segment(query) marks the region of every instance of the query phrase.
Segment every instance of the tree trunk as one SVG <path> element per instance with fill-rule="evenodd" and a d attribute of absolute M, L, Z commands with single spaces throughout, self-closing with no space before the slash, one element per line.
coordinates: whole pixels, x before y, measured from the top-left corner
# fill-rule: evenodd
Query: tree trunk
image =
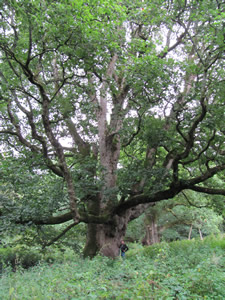
<path fill-rule="evenodd" d="M 142 244 L 145 245 L 150 245 L 151 243 L 151 232 L 150 234 L 151 230 L 151 226 L 149 225 L 147 225 L 145 229 L 145 236 L 142 241 Z"/>
<path fill-rule="evenodd" d="M 188 236 L 188 240 L 192 239 L 191 238 L 191 236 L 193 225 L 191 224 Z"/>
<path fill-rule="evenodd" d="M 119 255 L 119 247 L 122 239 L 124 238 L 126 231 L 128 221 L 127 218 L 118 217 L 114 219 L 114 224 L 88 224 L 87 236 L 86 243 L 83 253 L 84 257 L 88 257 L 92 258 L 99 253 L 105 256 L 114 258 Z"/>
<path fill-rule="evenodd" d="M 159 242 L 158 227 L 156 222 L 156 218 L 153 218 L 151 222 L 151 244 L 154 244 Z"/>
<path fill-rule="evenodd" d="M 158 229 L 155 216 L 152 216 L 151 222 L 150 224 L 146 226 L 146 233 L 144 239 L 142 241 L 143 244 L 146 245 L 151 245 L 157 243 L 159 243 L 159 236 Z"/>

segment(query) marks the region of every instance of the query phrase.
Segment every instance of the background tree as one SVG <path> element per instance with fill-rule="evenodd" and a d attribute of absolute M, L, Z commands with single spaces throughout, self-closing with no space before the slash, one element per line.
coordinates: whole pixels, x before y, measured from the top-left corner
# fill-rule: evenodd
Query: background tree
<path fill-rule="evenodd" d="M 0 133 L 2 150 L 18 159 L 23 159 L 26 166 L 32 161 L 32 172 L 43 179 L 48 172 L 52 173 L 51 184 L 60 184 L 68 195 L 50 194 L 46 187 L 40 186 L 41 208 L 45 209 L 48 198 L 44 201 L 45 192 L 54 204 L 42 215 L 34 213 L 27 216 L 22 209 L 17 222 L 23 223 L 32 222 L 39 225 L 56 224 L 73 220 L 73 225 L 85 222 L 88 227 L 84 255 L 93 256 L 99 251 L 108 256 L 117 256 L 119 240 L 124 236 L 128 222 L 142 214 L 148 207 L 159 201 L 172 198 L 185 189 L 212 194 L 225 195 L 225 190 L 211 180 L 216 173 L 224 180 L 224 63 L 224 5 L 222 1 L 139 1 L 113 1 L 109 0 L 93 1 L 36 1 L 9 1 L 1 4 L 1 37 L 0 41 L 1 67 L 0 113 L 1 117 Z M 22 193 L 22 205 L 26 208 L 34 205 L 25 201 L 26 197 Z M 60 213 L 60 205 L 68 207 L 65 213 Z"/>
<path fill-rule="evenodd" d="M 144 235 L 142 242 L 143 244 L 148 245 L 156 243 L 162 239 L 169 241 L 179 239 L 184 239 L 199 236 L 202 240 L 204 236 L 212 234 L 218 234 L 222 229 L 222 224 L 223 218 L 221 214 L 216 212 L 212 207 L 214 201 L 213 196 L 207 197 L 191 191 L 186 191 L 181 193 L 172 200 L 163 201 L 157 204 L 145 212 L 145 217 L 142 222 L 142 234 L 139 233 L 139 237 Z"/>

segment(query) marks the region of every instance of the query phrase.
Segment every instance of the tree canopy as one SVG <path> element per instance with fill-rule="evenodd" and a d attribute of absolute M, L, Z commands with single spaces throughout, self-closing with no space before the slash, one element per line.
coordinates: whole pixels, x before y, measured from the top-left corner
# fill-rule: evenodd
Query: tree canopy
<path fill-rule="evenodd" d="M 12 211 L 7 210 L 3 200 L 1 214 L 11 214 L 17 223 L 54 224 L 73 220 L 74 225 L 83 222 L 89 224 L 85 255 L 94 256 L 99 249 L 106 255 L 115 256 L 119 240 L 125 233 L 127 223 L 144 212 L 146 208 L 161 200 L 173 198 L 182 191 L 187 189 L 202 193 L 225 195 L 224 183 L 225 155 L 224 140 L 225 129 L 224 120 L 224 93 L 225 7 L 223 1 L 113 1 L 109 0 L 29 1 L 12 0 L 1 3 L 0 72 L 1 83 L 0 94 L 1 190 L 11 184 L 17 196 Z M 23 207 L 19 215 L 14 213 L 17 206 Z M 19 176 L 26 173 L 26 181 Z M 219 180 L 212 180 L 216 173 Z M 62 207 L 67 210 L 62 213 Z"/>

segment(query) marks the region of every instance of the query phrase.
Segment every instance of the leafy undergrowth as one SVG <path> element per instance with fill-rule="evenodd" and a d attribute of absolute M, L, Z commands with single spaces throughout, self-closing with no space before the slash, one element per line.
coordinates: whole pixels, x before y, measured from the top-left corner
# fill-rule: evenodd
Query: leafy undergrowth
<path fill-rule="evenodd" d="M 87 299 L 166 299 L 214 299 L 219 300 L 225 299 L 225 239 L 221 237 L 219 238 L 210 237 L 202 241 L 182 241 L 169 243 L 162 243 L 148 247 L 143 247 L 137 244 L 131 245 L 125 261 L 123 261 L 119 258 L 115 260 L 109 259 L 105 257 L 98 256 L 91 260 L 84 260 L 74 255 L 66 259 L 60 263 L 55 262 L 51 265 L 43 263 L 27 270 L 19 269 L 15 272 L 5 269 L 0 279 L 0 299 L 36 299 L 40 300 L 55 299 L 68 299 L 72 300 Z"/>

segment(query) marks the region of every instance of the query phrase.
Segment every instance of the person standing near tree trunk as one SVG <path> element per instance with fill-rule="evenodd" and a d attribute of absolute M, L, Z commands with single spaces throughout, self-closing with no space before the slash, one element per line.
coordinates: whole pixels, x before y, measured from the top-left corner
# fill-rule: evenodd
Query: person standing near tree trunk
<path fill-rule="evenodd" d="M 130 249 L 128 247 L 122 239 L 119 249 L 120 249 L 120 253 L 122 258 L 125 259 L 125 253 Z"/>

